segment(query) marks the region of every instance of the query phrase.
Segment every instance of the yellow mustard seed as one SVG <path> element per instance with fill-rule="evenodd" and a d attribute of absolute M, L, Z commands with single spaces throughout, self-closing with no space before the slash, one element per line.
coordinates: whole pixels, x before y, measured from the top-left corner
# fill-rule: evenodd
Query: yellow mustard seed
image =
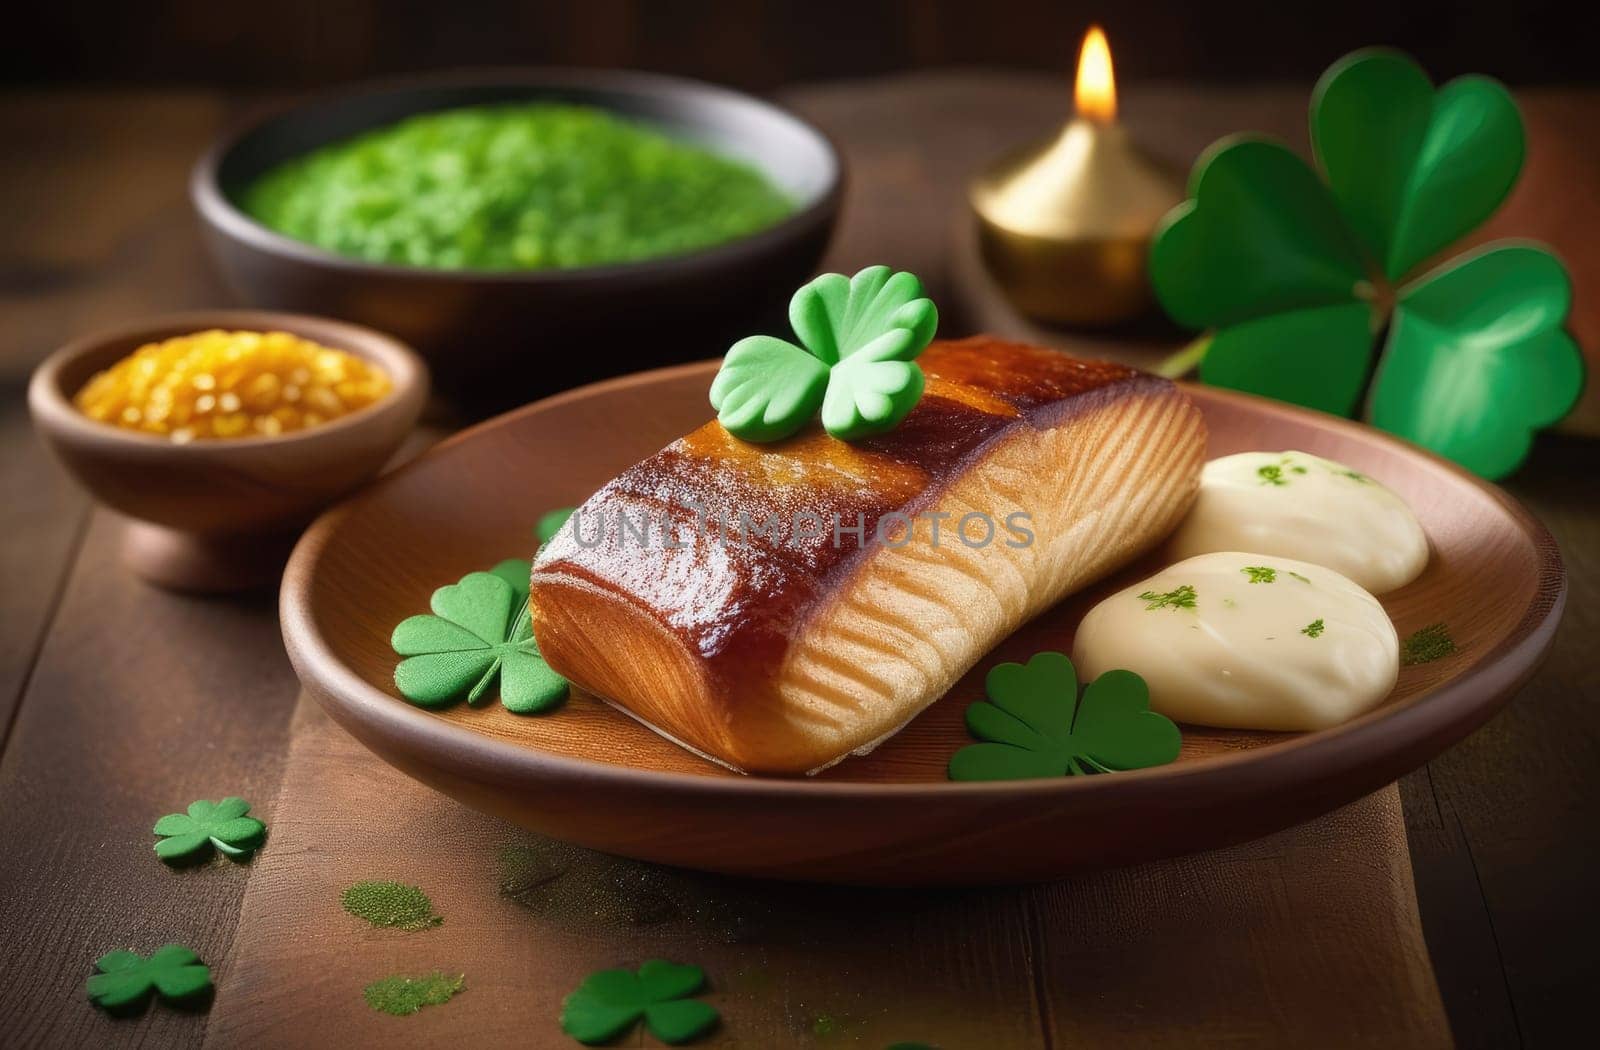
<path fill-rule="evenodd" d="M 167 436 L 172 442 L 276 435 L 311 427 L 364 408 L 390 393 L 391 378 L 381 369 L 353 355 L 286 333 L 209 330 L 142 346 L 127 357 L 90 379 L 75 397 L 75 404 L 87 417 L 124 428 Z"/>

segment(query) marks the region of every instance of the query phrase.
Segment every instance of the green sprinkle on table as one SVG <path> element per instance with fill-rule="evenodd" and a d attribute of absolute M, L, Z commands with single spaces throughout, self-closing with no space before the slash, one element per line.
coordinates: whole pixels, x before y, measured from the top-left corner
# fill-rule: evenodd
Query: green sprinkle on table
<path fill-rule="evenodd" d="M 245 212 L 279 233 L 345 256 L 381 263 L 450 270 L 556 269 L 619 263 L 688 252 L 722 243 L 773 225 L 793 212 L 794 204 L 759 172 L 748 165 L 596 108 L 553 104 L 515 104 L 461 108 L 418 115 L 321 148 L 270 170 L 245 189 L 239 202 Z"/>
<path fill-rule="evenodd" d="M 375 926 L 410 930 L 421 930 L 442 924 L 443 918 L 434 914 L 429 897 L 418 887 L 391 881 L 362 881 L 352 885 L 343 892 L 341 900 L 344 911 Z"/>
<path fill-rule="evenodd" d="M 409 977 L 402 975 L 391 975 L 366 986 L 362 996 L 373 1010 L 397 1016 L 406 1016 L 418 1012 L 422 1007 L 447 1003 L 454 995 L 464 990 L 464 974 L 448 976 L 439 971 L 420 977 Z"/>

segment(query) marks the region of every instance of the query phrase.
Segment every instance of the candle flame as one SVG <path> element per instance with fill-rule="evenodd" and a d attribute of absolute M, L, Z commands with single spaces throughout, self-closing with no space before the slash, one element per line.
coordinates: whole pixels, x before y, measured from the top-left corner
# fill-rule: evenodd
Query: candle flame
<path fill-rule="evenodd" d="M 1116 91 L 1111 54 L 1106 36 L 1100 26 L 1092 25 L 1085 36 L 1080 50 L 1075 85 L 1075 107 L 1080 116 L 1093 122 L 1106 124 L 1115 121 L 1117 106 Z"/>

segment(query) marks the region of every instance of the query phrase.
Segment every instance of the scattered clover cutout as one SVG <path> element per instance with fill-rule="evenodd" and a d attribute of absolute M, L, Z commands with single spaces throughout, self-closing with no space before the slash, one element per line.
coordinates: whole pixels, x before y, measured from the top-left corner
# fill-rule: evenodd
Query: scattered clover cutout
<path fill-rule="evenodd" d="M 938 323 L 937 310 L 914 275 L 873 265 L 850 277 L 826 273 L 799 289 L 791 300 L 788 317 L 801 345 L 770 336 L 753 336 L 740 340 L 728 352 L 711 388 L 710 399 L 723 426 L 737 437 L 750 442 L 775 442 L 796 433 L 820 411 L 823 428 L 834 437 L 848 442 L 896 428 L 923 395 L 924 375 L 915 360 L 932 339 Z"/>
<path fill-rule="evenodd" d="M 1427 269 L 1430 259 L 1481 224 L 1509 194 L 1520 172 L 1525 149 L 1522 119 L 1507 89 L 1490 78 L 1465 75 L 1437 89 L 1409 56 L 1378 48 L 1349 54 L 1327 70 L 1313 93 L 1309 120 L 1317 171 L 1280 143 L 1244 136 L 1223 139 L 1201 156 L 1191 177 L 1190 198 L 1167 216 L 1151 250 L 1150 275 L 1161 304 L 1179 324 L 1213 331 L 1198 366 L 1202 380 L 1346 416 L 1364 406 L 1369 421 L 1493 479 L 1512 473 L 1527 455 L 1534 431 L 1558 422 L 1575 404 L 1584 381 L 1581 356 L 1564 326 L 1572 295 L 1563 264 L 1541 246 L 1501 241 Z"/>
<path fill-rule="evenodd" d="M 965 713 L 968 732 L 983 742 L 962 748 L 949 760 L 948 777 L 956 781 L 980 781 L 1048 777 L 1129 770 L 1167 764 L 1178 758 L 1182 738 L 1176 725 L 1164 716 L 1149 709 L 1149 692 L 1141 676 L 1125 670 L 1109 670 L 1096 679 L 1079 699 L 1077 674 L 1070 658 L 1058 652 L 1041 652 L 1026 664 L 1002 663 L 991 670 L 986 679 L 987 701 L 974 702 Z"/>
<path fill-rule="evenodd" d="M 240 797 L 228 797 L 218 801 L 198 800 L 188 805 L 187 812 L 164 815 L 155 824 L 152 831 L 160 838 L 153 847 L 158 857 L 171 865 L 203 859 L 212 849 L 232 859 L 243 859 L 261 845 L 266 834 L 266 824 L 247 815 L 251 805 Z"/>
<path fill-rule="evenodd" d="M 711 1005 L 689 997 L 703 989 L 705 978 L 701 968 L 653 959 L 642 964 L 636 973 L 626 969 L 602 970 L 591 975 L 564 1000 L 560 1021 L 563 1031 L 586 1046 L 610 1041 L 629 1029 L 642 1018 L 650 1033 L 670 1046 L 687 1042 L 712 1030 L 720 1016 Z"/>
<path fill-rule="evenodd" d="M 455 584 L 437 589 L 429 602 L 432 613 L 409 617 L 394 628 L 390 646 L 403 658 L 394 671 L 395 685 L 405 698 L 423 707 L 440 707 L 464 697 L 473 705 L 483 700 L 498 680 L 500 701 L 510 711 L 521 714 L 539 713 L 555 707 L 567 696 L 568 684 L 545 664 L 534 638 L 528 606 L 530 566 L 527 560 L 508 559 L 487 572 L 471 572 Z"/>
<path fill-rule="evenodd" d="M 88 996 L 94 1004 L 112 1013 L 133 1013 L 142 1008 L 154 994 L 174 1005 L 191 1005 L 202 1001 L 212 988 L 210 972 L 191 949 L 175 943 L 157 949 L 148 959 L 131 950 L 120 949 L 109 952 L 96 961 L 97 972 L 88 978 L 86 988 Z"/>

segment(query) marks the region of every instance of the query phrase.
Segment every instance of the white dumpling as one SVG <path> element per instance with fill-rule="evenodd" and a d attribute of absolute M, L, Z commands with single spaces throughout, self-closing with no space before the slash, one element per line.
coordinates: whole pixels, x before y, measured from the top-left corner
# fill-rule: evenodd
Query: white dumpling
<path fill-rule="evenodd" d="M 1396 494 L 1377 481 L 1339 463 L 1302 452 L 1241 452 L 1211 461 L 1203 468 L 1199 493 L 1191 511 L 1173 535 L 1169 549 L 1176 559 L 1218 551 L 1241 550 L 1294 558 L 1332 568 L 1376 595 L 1397 589 L 1418 576 L 1428 564 L 1428 541 L 1414 513 Z"/>
<path fill-rule="evenodd" d="M 1291 731 L 1323 729 L 1346 721 L 1378 705 L 1392 691 L 1399 669 L 1397 634 L 1381 603 L 1354 582 L 1324 566 L 1256 553 L 1218 552 L 1187 559 L 1105 599 L 1088 613 L 1077 630 L 1072 658 L 1085 682 L 1118 667 L 1139 673 L 1149 686 L 1152 708 L 1178 721 L 1214 727 Z"/>

